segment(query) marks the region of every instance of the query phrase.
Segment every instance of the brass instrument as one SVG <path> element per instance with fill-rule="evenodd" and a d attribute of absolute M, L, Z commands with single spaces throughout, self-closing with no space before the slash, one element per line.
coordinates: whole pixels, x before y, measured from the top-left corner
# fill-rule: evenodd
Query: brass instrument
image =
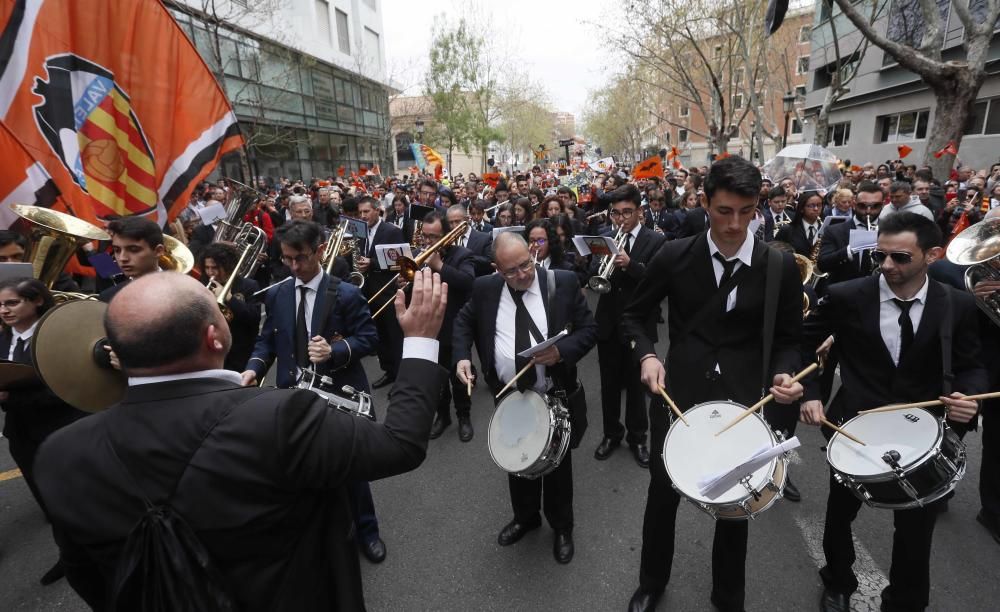
<path fill-rule="evenodd" d="M 812 260 L 798 253 L 793 253 L 796 265 L 800 275 L 800 280 L 803 286 L 809 283 L 815 274 L 815 266 Z M 811 306 L 809 297 L 807 293 L 803 290 L 802 299 L 802 314 L 803 318 L 807 317 L 810 311 Z"/>
<path fill-rule="evenodd" d="M 972 225 L 957 235 L 948 245 L 946 255 L 949 260 L 956 264 L 970 266 L 966 269 L 964 279 L 967 290 L 973 294 L 977 305 L 990 319 L 995 325 L 1000 325 L 1000 296 L 996 291 L 985 298 L 975 295 L 974 288 L 980 281 L 1000 281 L 1000 218 L 991 218 Z"/>
<path fill-rule="evenodd" d="M 213 242 L 218 242 L 222 241 L 235 243 L 237 234 L 241 231 L 244 224 L 243 219 L 252 207 L 257 203 L 259 196 L 257 190 L 229 178 L 229 182 L 238 186 L 229 197 L 227 202 L 222 203 L 226 211 L 226 217 L 217 221 Z"/>
<path fill-rule="evenodd" d="M 611 291 L 610 277 L 613 273 L 615 268 L 615 254 L 607 254 L 601 261 L 599 266 L 597 275 L 591 277 L 588 282 L 588 287 L 592 290 L 600 294 L 605 294 Z M 629 234 L 622 231 L 620 226 L 614 239 L 618 251 L 622 250 Z"/>
<path fill-rule="evenodd" d="M 332 245 L 328 239 L 326 248 L 321 259 L 321 264 L 325 273 L 331 275 L 335 264 L 336 258 L 340 253 L 349 224 L 349 220 L 342 217 L 336 228 L 333 229 L 331 235 Z"/>
<path fill-rule="evenodd" d="M 230 295 L 235 280 L 238 276 L 235 271 L 231 272 L 226 282 L 221 288 L 217 290 L 213 288 L 217 283 L 214 278 L 210 279 L 208 286 L 217 296 L 216 300 L 220 310 L 227 322 L 233 321 L 234 314 L 230 306 L 226 304 Z M 252 252 L 248 249 L 244 249 L 241 253 L 234 270 L 239 270 L 244 264 L 246 259 Z"/>
<path fill-rule="evenodd" d="M 400 267 L 400 272 L 395 275 L 367 301 L 371 306 L 386 289 L 395 284 L 398 278 L 402 277 L 408 282 L 412 282 L 418 270 L 422 268 L 430 256 L 437 251 L 448 246 L 464 235 L 468 227 L 468 221 L 462 221 L 450 231 L 435 243 L 423 251 L 413 259 L 403 256 L 396 261 Z M 372 315 L 373 319 L 383 312 L 393 300 L 389 300 Z"/>
<path fill-rule="evenodd" d="M 163 237 L 165 252 L 159 259 L 159 265 L 161 269 L 178 272 L 182 274 L 188 274 L 194 267 L 195 259 L 189 248 L 172 236 L 164 235 Z"/>
<path fill-rule="evenodd" d="M 803 284 L 809 283 L 814 289 L 820 280 L 828 277 L 829 273 L 820 272 L 818 266 L 818 258 L 823 238 L 823 232 L 818 232 L 815 242 L 808 258 L 811 265 L 811 274 Z"/>
<path fill-rule="evenodd" d="M 361 289 L 365 283 L 365 278 L 359 267 L 359 258 L 362 256 L 361 251 L 362 242 L 360 238 L 351 235 L 349 238 L 348 252 L 352 253 L 352 269 L 348 277 L 348 282 L 355 285 Z"/>
<path fill-rule="evenodd" d="M 780 221 L 773 221 L 773 232 L 772 239 L 776 238 L 777 235 L 781 229 L 791 223 L 791 219 L 787 212 L 784 215 L 784 219 Z M 773 218 L 773 212 L 772 215 Z"/>
<path fill-rule="evenodd" d="M 55 211 L 44 207 L 12 204 L 11 209 L 29 224 L 31 244 L 24 261 L 31 263 L 34 276 L 50 289 L 63 271 L 69 260 L 80 246 L 95 240 L 110 240 L 110 236 L 103 230 L 85 221 L 68 214 Z"/>

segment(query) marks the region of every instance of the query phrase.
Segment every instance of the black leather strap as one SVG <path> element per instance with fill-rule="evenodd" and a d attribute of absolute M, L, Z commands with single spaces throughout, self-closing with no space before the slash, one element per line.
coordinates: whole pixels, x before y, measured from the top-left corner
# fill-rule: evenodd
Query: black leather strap
<path fill-rule="evenodd" d="M 770 366 L 777 312 L 777 305 L 780 289 L 782 256 L 780 252 L 769 247 L 767 257 L 767 268 L 765 284 L 764 321 L 762 360 L 762 392 L 770 387 Z"/>

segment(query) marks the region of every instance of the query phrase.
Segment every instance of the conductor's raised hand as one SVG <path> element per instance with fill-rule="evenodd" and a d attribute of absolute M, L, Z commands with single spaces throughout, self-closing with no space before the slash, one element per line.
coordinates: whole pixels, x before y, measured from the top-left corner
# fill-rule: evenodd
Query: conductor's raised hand
<path fill-rule="evenodd" d="M 788 374 L 776 374 L 773 380 L 774 386 L 771 387 L 770 392 L 774 397 L 776 402 L 780 404 L 790 404 L 800 398 L 804 392 L 803 386 L 798 382 L 792 382 L 792 376 Z"/>
<path fill-rule="evenodd" d="M 641 363 L 641 382 L 655 395 L 659 395 L 660 389 L 665 387 L 665 368 L 658 358 L 654 356 L 648 358 L 644 358 Z"/>
<path fill-rule="evenodd" d="M 409 308 L 406 304 L 406 298 L 403 290 L 397 290 L 394 304 L 398 321 L 405 337 L 413 337 L 436 338 L 441 328 L 447 305 L 447 283 L 442 282 L 439 274 L 431 272 L 427 267 L 415 273 Z"/>

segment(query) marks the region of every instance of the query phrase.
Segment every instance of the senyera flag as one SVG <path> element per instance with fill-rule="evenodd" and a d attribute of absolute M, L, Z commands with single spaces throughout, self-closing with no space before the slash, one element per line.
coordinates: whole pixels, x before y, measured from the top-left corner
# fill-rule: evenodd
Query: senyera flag
<path fill-rule="evenodd" d="M 10 204 L 22 204 L 52 207 L 59 201 L 59 192 L 51 178 L 42 165 L 35 161 L 21 144 L 10 132 L 4 124 L 0 123 L 0 157 L 3 161 L 4 168 L 0 174 L 0 228 L 9 228 L 19 217 L 10 209 Z"/>
<path fill-rule="evenodd" d="M 74 215 L 99 225 L 113 216 L 154 215 L 160 223 L 173 219 L 184 207 L 195 184 L 211 172 L 222 155 L 243 145 L 236 119 L 221 88 L 185 34 L 159 0 L 0 0 L 0 118 L 28 151 L 48 171 Z"/>

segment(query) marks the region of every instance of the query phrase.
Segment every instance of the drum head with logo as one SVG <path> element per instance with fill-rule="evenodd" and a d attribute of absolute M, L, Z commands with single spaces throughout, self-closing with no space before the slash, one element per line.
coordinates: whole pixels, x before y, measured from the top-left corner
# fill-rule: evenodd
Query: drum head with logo
<path fill-rule="evenodd" d="M 836 433 L 829 441 L 827 453 L 828 462 L 835 470 L 854 476 L 873 476 L 893 471 L 881 457 L 886 453 L 894 450 L 899 453 L 898 463 L 904 469 L 923 459 L 936 446 L 941 433 L 940 423 L 934 415 L 923 409 L 912 409 L 859 415 L 845 423 L 842 428 L 864 442 L 864 447 Z"/>
<path fill-rule="evenodd" d="M 750 459 L 755 453 L 775 445 L 775 438 L 767 424 L 759 415 L 753 414 L 719 436 L 715 434 L 746 410 L 744 406 L 730 401 L 700 403 L 683 413 L 690 426 L 678 420 L 673 423 L 664 443 L 663 458 L 668 474 L 676 487 L 689 499 L 710 504 L 723 504 L 737 502 L 747 497 L 748 491 L 741 483 L 711 498 L 701 494 L 699 482 L 708 477 L 723 473 Z M 761 490 L 774 472 L 774 459 L 752 473 L 749 484 L 756 490 Z"/>
<path fill-rule="evenodd" d="M 489 448 L 493 459 L 498 466 L 509 472 L 518 472 L 530 466 L 542 456 L 550 439 L 550 410 L 544 398 L 536 392 L 530 391 L 522 392 L 515 390 L 504 397 L 496 409 L 490 423 L 488 435 Z"/>

